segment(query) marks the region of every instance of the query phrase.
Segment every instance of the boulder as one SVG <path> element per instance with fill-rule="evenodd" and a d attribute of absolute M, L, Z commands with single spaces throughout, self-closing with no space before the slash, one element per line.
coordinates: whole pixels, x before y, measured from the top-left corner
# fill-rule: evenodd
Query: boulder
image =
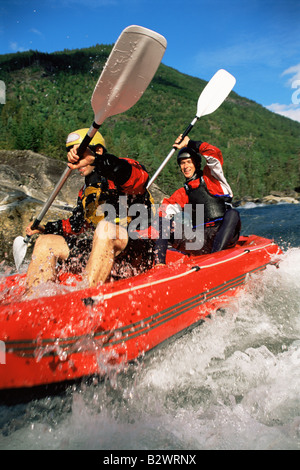
<path fill-rule="evenodd" d="M 299 200 L 293 197 L 285 196 L 280 196 L 272 194 L 271 195 L 263 197 L 261 201 L 265 204 L 275 204 L 282 203 L 295 204 L 299 204 Z"/>
<path fill-rule="evenodd" d="M 42 203 L 46 201 L 66 167 L 66 163 L 43 155 L 37 154 L 29 150 L 20 151 L 16 150 L 12 151 L 0 150 L 0 184 L 15 190 L 21 191 L 26 195 L 34 198 Z M 56 205 L 69 205 L 73 206 L 76 202 L 78 191 L 83 183 L 83 179 L 78 172 L 73 171 L 58 195 L 55 202 Z"/>

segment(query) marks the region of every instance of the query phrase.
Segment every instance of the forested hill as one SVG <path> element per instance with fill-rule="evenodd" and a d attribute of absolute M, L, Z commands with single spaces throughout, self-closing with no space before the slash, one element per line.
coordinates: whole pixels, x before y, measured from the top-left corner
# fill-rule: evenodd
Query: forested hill
<path fill-rule="evenodd" d="M 64 143 L 68 133 L 78 128 L 90 126 L 94 117 L 90 102 L 92 92 L 112 47 L 108 45 L 98 45 L 92 48 L 47 54 L 33 51 L 0 56 L 0 79 L 6 83 L 6 104 L 0 106 L 0 149 L 29 149 L 42 154 L 64 160 L 66 156 Z M 300 186 L 300 124 L 270 112 L 258 104 L 232 92 L 217 112 L 200 119 L 189 136 L 197 140 L 205 140 L 222 149 L 225 162 L 225 173 L 237 198 L 247 195 L 258 197 L 268 194 L 273 190 L 293 189 Z M 135 106 L 125 113 L 106 119 L 100 130 L 105 137 L 109 151 L 119 156 L 130 156 L 145 164 L 151 176 L 169 152 L 175 139 L 186 127 L 195 116 L 198 98 L 206 82 L 179 72 L 162 64 L 144 95 Z M 183 183 L 174 156 L 156 182 L 168 194 Z"/>

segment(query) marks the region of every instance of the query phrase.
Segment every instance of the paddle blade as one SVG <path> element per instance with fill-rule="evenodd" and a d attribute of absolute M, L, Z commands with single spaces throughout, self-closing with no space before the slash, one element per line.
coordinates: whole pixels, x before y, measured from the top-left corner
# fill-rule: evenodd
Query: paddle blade
<path fill-rule="evenodd" d="M 22 236 L 17 236 L 19 237 L 16 237 L 13 243 L 13 255 L 17 271 L 20 267 L 26 255 L 28 245 Z"/>
<path fill-rule="evenodd" d="M 201 94 L 198 101 L 197 108 L 197 118 L 213 113 L 221 105 L 235 85 L 236 81 L 235 77 L 225 70 L 223 69 L 219 69 L 207 84 Z"/>
<path fill-rule="evenodd" d="M 165 38 L 159 34 L 146 28 L 138 26 L 129 26 L 122 32 L 115 45 L 108 59 L 94 90 L 92 97 L 91 102 L 95 115 L 95 122 L 100 125 L 106 118 L 123 112 L 131 108 L 141 97 L 151 81 L 160 63 L 166 49 L 167 43 Z"/>

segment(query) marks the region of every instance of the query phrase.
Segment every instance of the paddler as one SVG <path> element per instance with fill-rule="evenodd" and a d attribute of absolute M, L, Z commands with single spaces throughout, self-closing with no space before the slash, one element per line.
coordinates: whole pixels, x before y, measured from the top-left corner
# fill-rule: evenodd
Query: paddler
<path fill-rule="evenodd" d="M 160 224 L 160 236 L 156 243 L 156 264 L 165 264 L 167 246 L 169 241 L 178 250 L 188 254 L 197 255 L 212 253 L 234 246 L 239 237 L 241 226 L 239 212 L 233 208 L 231 203 L 233 194 L 223 172 L 223 157 L 221 151 L 216 147 L 206 142 L 192 140 L 187 136 L 182 140 L 181 134 L 174 143 L 174 148 L 179 149 L 177 161 L 181 171 L 185 178 L 185 185 L 176 191 L 169 197 L 164 199 L 159 209 L 159 215 L 164 220 Z M 202 170 L 201 166 L 202 156 L 206 163 Z M 182 233 L 181 238 L 176 238 L 178 233 Z M 201 220 L 197 220 L 199 214 L 202 214 Z M 182 223 L 181 231 L 177 229 Z M 202 206 L 202 211 L 196 211 Z M 171 222 L 166 223 L 167 219 Z"/>
<path fill-rule="evenodd" d="M 105 281 L 111 276 L 118 279 L 149 269 L 153 263 L 153 241 L 147 237 L 143 237 L 137 230 L 134 237 L 128 235 L 128 225 L 132 218 L 127 217 L 128 209 L 134 203 L 143 208 L 148 219 L 145 224 L 150 224 L 153 207 L 151 195 L 145 188 L 149 177 L 145 168 L 135 160 L 128 158 L 119 158 L 107 152 L 103 136 L 97 131 L 80 162 L 76 150 L 89 129 L 79 129 L 69 134 L 66 143 L 68 154 L 68 165 L 73 169 L 77 169 L 85 179 L 85 183 L 78 196 L 77 205 L 68 219 L 51 222 L 39 226 L 38 230 L 31 230 L 29 225 L 26 230 L 27 235 L 42 234 L 37 238 L 26 278 L 29 295 L 33 287 L 42 283 L 56 279 L 58 262 L 60 268 L 77 273 L 81 273 L 89 287 Z M 127 206 L 120 211 L 120 201 Z"/>

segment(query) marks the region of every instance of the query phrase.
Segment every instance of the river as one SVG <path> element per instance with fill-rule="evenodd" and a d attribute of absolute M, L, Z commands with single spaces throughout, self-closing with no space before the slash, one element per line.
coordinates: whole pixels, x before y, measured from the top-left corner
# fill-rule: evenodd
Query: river
<path fill-rule="evenodd" d="M 182 337 L 157 349 L 119 375 L 112 371 L 108 379 L 101 382 L 70 387 L 63 394 L 33 399 L 26 403 L 11 405 L 0 405 L 0 449 L 84 449 L 107 450 L 224 450 L 298 450 L 300 446 L 300 205 L 250 206 L 240 209 L 244 235 L 254 233 L 274 239 L 285 250 L 279 269 L 271 267 L 251 279 L 250 288 L 240 293 L 226 309 Z"/>

